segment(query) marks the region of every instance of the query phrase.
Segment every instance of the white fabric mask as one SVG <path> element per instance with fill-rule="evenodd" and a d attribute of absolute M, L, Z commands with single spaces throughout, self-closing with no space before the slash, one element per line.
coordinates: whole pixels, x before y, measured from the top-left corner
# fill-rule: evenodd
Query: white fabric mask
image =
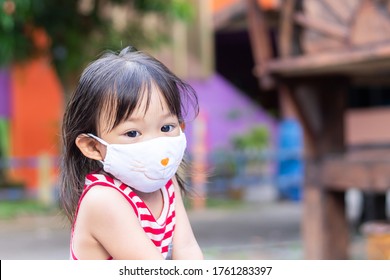
<path fill-rule="evenodd" d="M 147 193 L 153 192 L 162 188 L 175 174 L 182 160 L 186 146 L 186 138 L 184 133 L 180 131 L 180 135 L 172 137 L 159 137 L 149 140 L 132 144 L 109 144 L 93 134 L 87 134 L 107 147 L 106 154 L 103 164 L 103 169 L 125 184 L 139 191 Z"/>

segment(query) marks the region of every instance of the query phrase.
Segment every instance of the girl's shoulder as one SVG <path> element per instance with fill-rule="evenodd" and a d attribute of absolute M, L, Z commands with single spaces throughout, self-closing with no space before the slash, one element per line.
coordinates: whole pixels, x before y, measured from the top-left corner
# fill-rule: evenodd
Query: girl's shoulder
<path fill-rule="evenodd" d="M 124 199 L 124 195 L 115 188 L 102 185 L 100 181 L 97 181 L 97 184 L 90 188 L 85 194 L 83 198 L 80 202 L 75 221 L 72 230 L 72 239 L 81 233 L 85 236 L 89 237 L 93 240 L 97 240 L 106 249 L 107 244 L 115 239 L 121 239 L 120 237 L 124 231 L 139 227 L 138 214 L 134 210 L 131 203 L 129 203 Z M 112 256 L 112 252 L 108 253 Z"/>
<path fill-rule="evenodd" d="M 126 213 L 127 217 L 134 217 L 133 221 L 138 221 L 139 214 L 136 205 L 129 195 L 120 190 L 114 183 L 104 180 L 95 180 L 86 184 L 78 205 L 76 217 L 78 224 L 82 220 L 84 224 L 89 225 L 90 230 L 92 233 L 92 229 L 95 225 L 96 221 L 104 221 L 105 224 L 111 224 L 107 221 L 114 221 L 118 218 L 118 213 Z"/>
<path fill-rule="evenodd" d="M 124 197 L 129 205 L 131 205 L 135 213 L 138 215 L 138 213 L 136 205 L 138 201 L 136 196 L 134 192 L 128 186 L 124 184 L 120 181 L 114 178 L 107 174 L 101 173 L 91 173 L 86 176 L 84 188 L 82 196 L 84 196 L 88 193 L 94 192 L 93 198 L 89 195 L 91 200 L 98 201 L 101 195 L 101 199 L 105 199 L 105 194 L 109 195 L 111 198 L 115 198 L 122 201 Z M 106 203 L 110 202 L 110 200 L 106 200 Z"/>

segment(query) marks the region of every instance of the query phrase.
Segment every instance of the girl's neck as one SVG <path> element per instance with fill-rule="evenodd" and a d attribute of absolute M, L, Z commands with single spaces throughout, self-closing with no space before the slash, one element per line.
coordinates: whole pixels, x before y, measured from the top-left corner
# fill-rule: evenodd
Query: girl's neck
<path fill-rule="evenodd" d="M 133 190 L 147 206 L 149 210 L 155 218 L 157 221 L 161 215 L 163 211 L 164 207 L 164 201 L 163 194 L 161 190 L 161 189 L 151 193 L 146 193 L 138 191 L 133 189 Z"/>
<path fill-rule="evenodd" d="M 160 189 L 154 192 L 148 193 L 142 192 L 137 190 L 133 188 L 132 189 L 144 202 L 149 201 L 154 199 L 159 198 L 162 196 L 161 190 Z M 130 187 L 131 189 L 131 186 Z"/>
<path fill-rule="evenodd" d="M 163 205 L 163 195 L 161 189 L 158 190 L 154 192 L 148 193 L 142 192 L 135 189 L 130 186 L 130 187 L 134 193 L 135 192 L 138 197 L 142 200 L 155 216 L 160 213 Z M 101 170 L 101 173 L 112 177 L 113 176 L 107 173 L 103 170 Z"/>

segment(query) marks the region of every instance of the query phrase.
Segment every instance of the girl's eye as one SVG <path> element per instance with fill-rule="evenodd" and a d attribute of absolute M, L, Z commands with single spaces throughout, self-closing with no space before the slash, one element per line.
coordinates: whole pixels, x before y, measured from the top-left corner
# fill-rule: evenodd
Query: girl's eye
<path fill-rule="evenodd" d="M 140 135 L 141 134 L 137 131 L 133 130 L 134 131 L 129 131 L 124 134 L 129 137 L 134 138 Z"/>
<path fill-rule="evenodd" d="M 172 125 L 165 125 L 161 127 L 161 131 L 164 132 L 169 132 L 173 130 L 174 128 L 174 126 Z"/>

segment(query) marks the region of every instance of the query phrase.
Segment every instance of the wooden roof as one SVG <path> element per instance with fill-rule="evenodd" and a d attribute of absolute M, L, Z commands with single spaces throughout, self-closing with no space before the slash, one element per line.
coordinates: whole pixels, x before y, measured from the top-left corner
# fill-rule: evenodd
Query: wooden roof
<path fill-rule="evenodd" d="M 282 76 L 304 76 L 320 74 L 344 74 L 348 75 L 363 74 L 374 74 L 377 72 L 386 70 L 390 71 L 390 42 L 376 45 L 372 45 L 364 48 L 345 50 L 335 52 L 321 53 L 314 55 L 304 55 L 300 56 L 268 61 L 266 67 L 269 73 L 278 74 Z"/>

